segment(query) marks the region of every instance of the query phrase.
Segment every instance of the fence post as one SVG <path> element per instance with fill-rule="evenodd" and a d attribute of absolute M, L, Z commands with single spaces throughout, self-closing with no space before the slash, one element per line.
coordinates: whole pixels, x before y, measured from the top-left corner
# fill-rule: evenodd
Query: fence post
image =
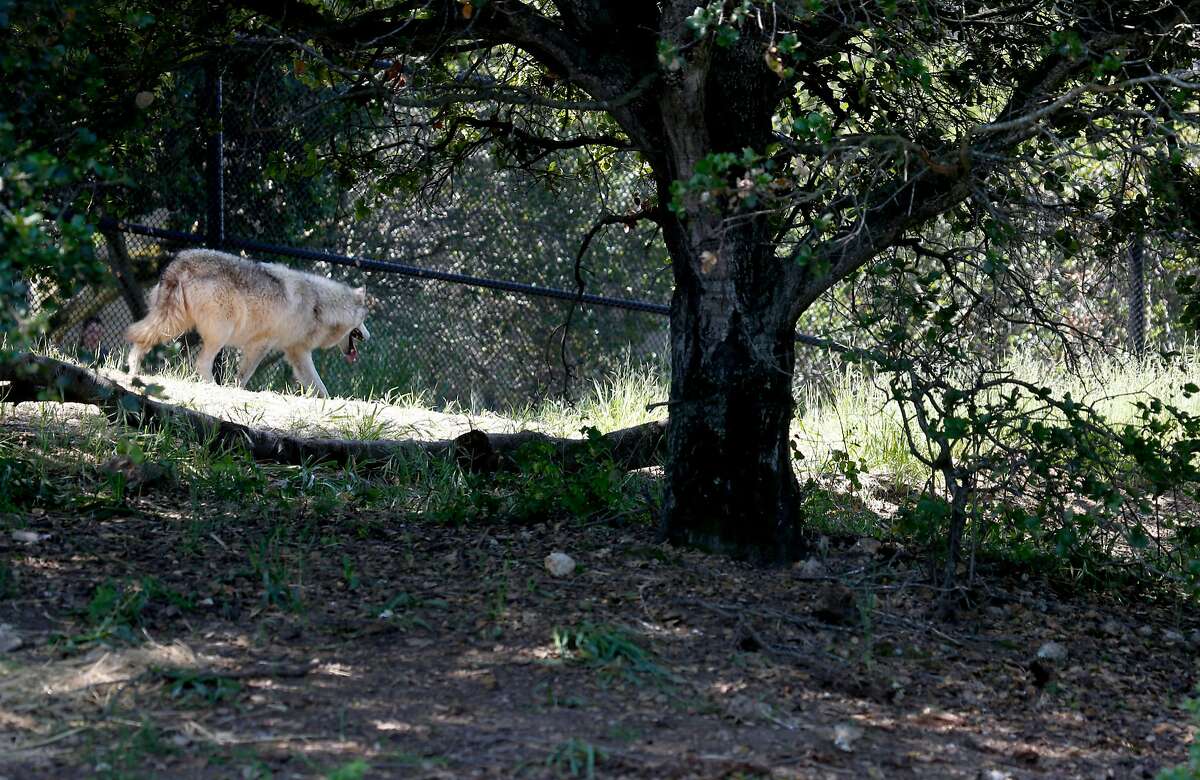
<path fill-rule="evenodd" d="M 205 79 L 208 102 L 207 119 L 211 129 L 207 136 L 207 165 L 206 188 L 207 212 L 205 238 L 206 247 L 214 249 L 223 249 L 225 241 L 223 98 L 222 81 L 219 61 L 214 58 L 205 66 Z M 233 371 L 229 349 L 221 349 L 214 362 L 214 374 L 218 383 L 226 383 Z"/>
<path fill-rule="evenodd" d="M 208 99 L 208 119 L 212 128 L 207 137 L 207 216 L 205 240 L 208 247 L 216 249 L 222 248 L 225 242 L 224 207 L 223 107 L 222 100 L 222 79 L 219 68 L 219 63 L 214 60 L 206 66 L 205 76 Z"/>
<path fill-rule="evenodd" d="M 1130 351 L 1138 358 L 1144 357 L 1146 346 L 1146 303 L 1144 254 L 1145 250 L 1144 236 L 1136 235 L 1131 240 L 1128 249 L 1128 335 Z"/>

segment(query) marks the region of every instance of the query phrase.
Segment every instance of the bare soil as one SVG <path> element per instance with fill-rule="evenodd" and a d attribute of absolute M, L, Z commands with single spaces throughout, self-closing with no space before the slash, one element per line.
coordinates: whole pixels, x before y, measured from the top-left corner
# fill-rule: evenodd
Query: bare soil
<path fill-rule="evenodd" d="M 5 519 L 0 551 L 12 575 L 0 614 L 22 646 L 0 655 L 0 776 L 9 778 L 494 777 L 778 778 L 1143 778 L 1183 759 L 1192 730 L 1179 705 L 1197 681 L 1197 648 L 1187 640 L 1200 624 L 1195 609 L 1124 593 L 1082 593 L 1006 566 L 982 564 L 966 605 L 951 618 L 939 617 L 922 555 L 868 539 L 832 538 L 802 567 L 766 569 L 661 545 L 646 520 L 442 523 L 347 498 L 337 506 L 197 496 L 183 484 L 163 480 L 118 507 L 42 508 Z M 145 583 L 148 576 L 179 599 L 152 593 L 118 629 L 97 640 L 96 593 L 107 583 Z M 627 638 L 650 654 L 648 662 L 590 660 L 555 643 L 556 629 Z M 579 567 L 569 576 L 551 576 L 543 560 L 553 550 L 571 554 Z M 1036 661 L 1037 651 L 1052 640 L 1067 649 L 1064 662 Z M 9 416 L 0 432 L 12 441 L 36 435 Z"/>

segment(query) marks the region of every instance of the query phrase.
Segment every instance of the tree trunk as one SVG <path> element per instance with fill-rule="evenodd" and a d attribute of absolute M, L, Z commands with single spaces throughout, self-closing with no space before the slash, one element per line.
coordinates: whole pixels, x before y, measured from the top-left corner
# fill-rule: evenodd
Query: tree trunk
<path fill-rule="evenodd" d="M 781 561 L 798 556 L 799 487 L 793 470 L 789 431 L 794 408 L 792 385 L 795 357 L 794 323 L 769 287 L 773 259 L 765 255 L 758 229 L 726 229 L 712 249 L 696 251 L 696 261 L 676 264 L 676 286 L 672 303 L 671 328 L 672 349 L 671 420 L 667 436 L 667 485 L 663 524 L 668 540 L 765 562 Z M 682 231 L 666 231 L 680 238 Z"/>
<path fill-rule="evenodd" d="M 116 282 L 117 287 L 127 306 L 133 321 L 143 319 L 147 313 L 147 307 L 142 289 L 137 280 L 124 236 L 124 234 L 111 227 L 101 226 L 100 231 L 105 239 L 108 248 L 107 261 Z"/>
<path fill-rule="evenodd" d="M 799 487 L 793 470 L 789 431 L 794 405 L 792 395 L 796 316 L 782 280 L 796 269 L 777 260 L 771 217 L 733 193 L 684 188 L 678 203 L 673 187 L 691 181 L 715 152 L 739 155 L 747 148 L 763 153 L 774 138 L 772 120 L 779 80 L 764 64 L 761 41 L 747 35 L 728 47 L 705 43 L 689 53 L 686 65 L 663 83 L 656 96 L 663 142 L 651 150 L 660 203 L 682 205 L 685 215 L 663 214 L 662 227 L 671 258 L 675 285 L 671 315 L 672 368 L 663 529 L 668 540 L 765 562 L 782 561 L 799 553 Z M 663 29 L 686 29 L 684 19 L 666 18 Z M 735 185 L 741 173 L 735 166 L 726 172 L 725 185 Z M 682 4 L 666 4 L 674 14 L 691 13 Z"/>

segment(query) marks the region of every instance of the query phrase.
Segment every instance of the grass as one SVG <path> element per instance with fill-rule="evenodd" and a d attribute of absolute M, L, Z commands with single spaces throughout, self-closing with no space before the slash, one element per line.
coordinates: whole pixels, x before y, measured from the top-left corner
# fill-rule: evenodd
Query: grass
<path fill-rule="evenodd" d="M 906 440 L 900 411 L 884 387 L 856 366 L 847 365 L 833 381 L 825 381 L 821 390 L 811 385 L 797 386 L 797 413 L 792 427 L 802 458 L 799 468 L 802 474 L 817 475 L 835 473 L 838 461 L 848 457 L 863 471 L 874 474 L 888 474 L 893 480 L 917 488 L 928 478 L 928 469 L 912 452 Z M 1006 368 L 1015 378 L 1048 388 L 1057 397 L 1069 396 L 1079 402 L 1093 406 L 1108 422 L 1119 426 L 1136 420 L 1138 402 L 1153 397 L 1168 401 L 1193 414 L 1200 414 L 1200 395 L 1188 395 L 1182 388 L 1200 374 L 1200 349 L 1191 348 L 1170 362 L 1152 358 L 1138 361 L 1113 359 L 1092 361 L 1073 374 L 1060 364 L 1052 364 L 1019 355 L 1009 360 Z"/>
<path fill-rule="evenodd" d="M 561 658 L 590 666 L 611 674 L 619 674 L 631 680 L 647 679 L 660 684 L 672 681 L 674 677 L 669 671 L 654 661 L 651 653 L 635 642 L 628 632 L 616 627 L 585 622 L 575 626 L 557 629 L 552 633 L 556 651 Z"/>
<path fill-rule="evenodd" d="M 899 412 L 883 386 L 854 365 L 845 365 L 833 380 L 796 384 L 797 412 L 792 429 L 798 455 L 797 470 L 803 478 L 854 473 L 885 474 L 900 484 L 918 488 L 928 477 L 928 470 L 910 451 Z M 438 422 L 463 412 L 453 404 L 431 409 L 429 397 L 416 392 L 373 390 L 363 399 L 323 402 L 270 393 L 250 393 L 196 382 L 186 362 L 168 360 L 151 380 L 163 383 L 173 400 L 182 397 L 185 405 L 216 412 L 246 424 L 275 428 L 298 434 L 334 436 L 364 440 L 411 437 L 439 438 L 457 435 L 457 429 L 448 430 Z M 1056 394 L 1094 405 L 1111 423 L 1120 424 L 1134 420 L 1138 401 L 1153 395 L 1200 414 L 1200 395 L 1187 396 L 1181 388 L 1200 372 L 1200 350 L 1192 348 L 1170 363 L 1154 359 L 1139 361 L 1095 361 L 1075 375 L 1060 365 L 1050 365 L 1018 356 L 1007 367 L 1018 378 L 1047 386 Z M 609 377 L 595 381 L 575 404 L 553 401 L 472 420 L 500 429 L 535 428 L 560 436 L 579 436 L 584 426 L 608 431 L 666 418 L 667 377 L 650 366 L 626 364 Z M 138 435 L 138 444 L 152 460 L 188 461 L 187 453 L 179 449 L 170 430 Z M 47 490 L 37 476 L 5 463 L 0 441 L 0 481 L 12 496 Z M 229 469 L 241 469 L 248 464 L 230 464 L 218 455 L 204 462 L 184 463 L 186 479 L 215 474 L 211 486 L 222 485 Z M 103 421 L 90 420 L 80 427 L 88 450 L 104 450 L 110 433 Z M 47 405 L 35 427 L 45 429 L 58 412 Z M 429 506 L 454 504 L 453 488 L 448 496 L 429 500 Z M 112 355 L 104 367 L 121 371 L 120 356 Z M 434 469 L 433 482 L 444 483 L 448 476 Z"/>
<path fill-rule="evenodd" d="M 515 418 L 554 435 L 565 436 L 576 435 L 584 425 L 604 431 L 616 430 L 654 420 L 664 420 L 668 417 L 665 402 L 669 396 L 666 376 L 651 366 L 625 363 L 610 376 L 595 380 L 585 390 L 579 400 L 571 404 L 558 400 L 553 400 L 512 412 Z"/>
<path fill-rule="evenodd" d="M 69 503 L 89 512 L 117 511 L 144 490 L 184 490 L 194 511 L 185 552 L 199 555 L 200 542 L 230 518 L 252 511 L 282 518 L 305 516 L 353 517 L 355 506 L 384 508 L 398 516 L 454 524 L 497 520 L 539 522 L 548 519 L 609 522 L 650 521 L 657 501 L 654 477 L 621 473 L 601 460 L 577 473 L 563 470 L 549 451 L 529 451 L 522 458 L 523 473 L 483 477 L 463 473 L 451 462 L 419 457 L 399 459 L 369 473 L 353 467 L 265 465 L 169 426 L 148 430 L 116 429 L 101 415 L 68 410 L 53 403 L 19 407 L 0 406 L 0 421 L 12 423 L 0 435 L 0 523 L 15 530 L 28 520 L 22 509 Z M 649 367 L 627 364 L 605 380 L 596 381 L 576 403 L 548 402 L 508 414 L 471 417 L 454 407 L 428 409 L 428 398 L 415 393 L 381 392 L 366 401 L 249 392 L 192 381 L 190 369 L 177 362 L 149 380 L 161 384 L 168 399 L 253 425 L 300 433 L 362 439 L 399 438 L 451 438 L 472 427 L 496 430 L 535 428 L 557 435 L 585 436 L 584 429 L 613 430 L 665 417 L 666 377 Z M 929 484 L 929 471 L 909 449 L 899 410 L 882 387 L 854 365 L 847 365 L 831 380 L 796 386 L 797 413 L 793 423 L 797 475 L 820 488 L 807 492 L 805 514 L 818 532 L 872 536 L 906 532 L 860 501 L 883 483 L 909 497 Z M 1153 394 L 1200 415 L 1200 394 L 1185 393 L 1183 386 L 1200 372 L 1200 350 L 1191 349 L 1173 361 L 1098 361 L 1077 374 L 1026 358 L 1013 358 L 1008 367 L 1015 376 L 1092 405 L 1114 424 L 1135 420 L 1138 402 Z M 264 607 L 286 610 L 302 609 L 303 542 L 268 532 L 259 534 L 244 551 L 242 560 L 260 586 Z M 359 575 L 348 558 L 343 575 L 349 590 Z M 117 473 L 108 465 L 116 458 L 128 465 Z M 374 532 L 366 523 L 355 532 L 367 536 Z M 119 368 L 117 355 L 107 367 Z M 937 537 L 939 524 L 926 537 Z"/>

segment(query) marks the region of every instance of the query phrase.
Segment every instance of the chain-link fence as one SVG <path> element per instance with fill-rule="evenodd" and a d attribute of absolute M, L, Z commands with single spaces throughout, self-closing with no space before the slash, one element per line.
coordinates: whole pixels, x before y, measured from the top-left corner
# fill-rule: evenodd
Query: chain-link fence
<path fill-rule="evenodd" d="M 466 158 L 436 200 L 420 194 L 379 198 L 366 176 L 348 180 L 335 161 L 345 134 L 371 132 L 352 106 L 306 87 L 284 63 L 242 59 L 221 69 L 183 73 L 157 99 L 171 102 L 159 111 L 168 118 L 148 170 L 127 172 L 133 184 L 108 195 L 95 250 L 113 271 L 111 284 L 87 288 L 59 303 L 50 327 L 50 340 L 85 359 L 124 350 L 123 331 L 139 315 L 144 295 L 176 251 L 191 246 L 213 246 L 366 286 L 376 303 L 367 320 L 372 336 L 354 367 L 333 354 L 315 355 L 318 370 L 334 395 L 373 396 L 395 388 L 418 392 L 433 401 L 453 401 L 489 408 L 519 406 L 562 392 L 569 377 L 571 393 L 626 362 L 665 365 L 669 353 L 665 312 L 671 283 L 661 237 L 650 228 L 608 227 L 593 241 L 582 269 L 587 295 L 577 297 L 575 256 L 582 238 L 601 211 L 630 212 L 648 195 L 638 171 L 614 169 L 594 178 L 535 179 L 479 153 Z M 250 387 L 279 388 L 292 380 L 285 362 L 265 362 Z M 35 304 L 57 292 L 34 284 Z"/>

